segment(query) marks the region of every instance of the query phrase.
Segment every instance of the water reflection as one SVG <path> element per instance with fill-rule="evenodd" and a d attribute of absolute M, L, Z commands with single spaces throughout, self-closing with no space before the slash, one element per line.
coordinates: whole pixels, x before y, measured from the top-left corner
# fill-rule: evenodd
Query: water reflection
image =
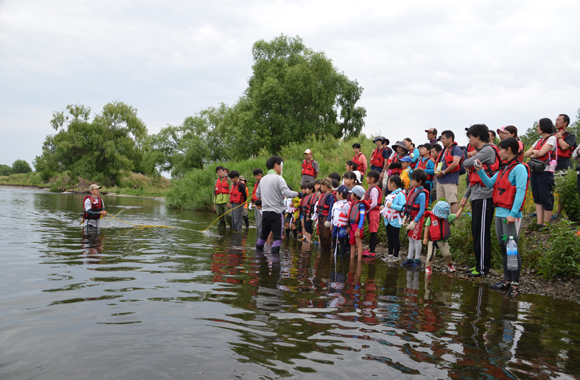
<path fill-rule="evenodd" d="M 31 378 L 78 378 L 78 372 L 87 378 L 102 378 L 102 368 L 118 378 L 228 378 L 346 378 L 384 377 L 485 378 L 575 378 L 580 371 L 580 310 L 579 305 L 523 294 L 515 301 L 472 283 L 449 276 L 433 275 L 426 278 L 422 272 L 390 266 L 378 260 L 359 261 L 319 251 L 317 246 L 285 239 L 280 255 L 254 251 L 255 228 L 236 233 L 216 230 L 203 234 L 182 230 L 129 228 L 119 223 L 105 223 L 99 232 L 82 231 L 78 225 L 81 196 L 0 189 L 0 262 L 4 275 L 0 277 L 0 331 L 5 349 L 0 359 L 0 377 L 8 379 Z M 139 223 L 176 225 L 200 230 L 212 222 L 212 215 L 167 210 L 160 201 L 128 198 L 107 198 L 109 208 L 124 208 L 123 219 Z"/>

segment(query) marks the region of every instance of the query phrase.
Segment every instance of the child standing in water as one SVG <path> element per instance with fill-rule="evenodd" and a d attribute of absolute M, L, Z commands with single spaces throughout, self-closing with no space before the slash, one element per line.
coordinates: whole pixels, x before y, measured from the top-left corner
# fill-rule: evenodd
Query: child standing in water
<path fill-rule="evenodd" d="M 385 200 L 385 206 L 380 208 L 381 213 L 384 217 L 388 241 L 388 251 L 387 262 L 395 262 L 399 261 L 399 251 L 401 246 L 400 239 L 400 230 L 402 223 L 402 219 L 406 202 L 406 197 L 403 188 L 402 181 L 398 175 L 393 175 L 388 178 L 387 186 L 390 193 Z"/>
<path fill-rule="evenodd" d="M 427 179 L 427 175 L 425 171 L 421 169 L 417 169 L 412 174 L 412 179 L 411 184 L 412 188 L 407 197 L 407 201 L 405 207 L 405 213 L 411 220 L 407 227 L 409 240 L 408 258 L 402 264 L 402 266 L 410 266 L 416 268 L 421 266 L 420 258 L 422 247 L 421 237 L 423 225 L 423 217 L 429 203 L 429 193 L 423 187 Z M 413 261 L 413 255 L 415 259 Z"/>
<path fill-rule="evenodd" d="M 346 251 L 347 244 L 346 240 L 348 235 L 346 231 L 348 222 L 348 213 L 350 206 L 346 198 L 349 191 L 345 185 L 342 185 L 337 188 L 337 201 L 333 204 L 332 215 L 332 225 L 333 229 L 332 234 L 333 242 L 335 249 L 335 255 L 343 257 Z"/>
<path fill-rule="evenodd" d="M 351 191 L 352 199 L 348 215 L 348 222 L 350 230 L 351 260 L 353 260 L 358 253 L 358 260 L 362 260 L 362 239 L 364 235 L 363 227 L 368 203 L 365 202 L 361 199 L 364 197 L 365 191 L 362 186 L 356 185 Z"/>
<path fill-rule="evenodd" d="M 366 192 L 364 198 L 369 204 L 368 218 L 369 222 L 369 230 L 370 238 L 368 251 L 363 251 L 363 255 L 374 257 L 376 246 L 378 239 L 378 231 L 380 219 L 380 213 L 379 208 L 382 201 L 382 193 L 379 181 L 380 175 L 377 171 L 371 170 L 367 175 L 366 180 L 369 187 Z"/>

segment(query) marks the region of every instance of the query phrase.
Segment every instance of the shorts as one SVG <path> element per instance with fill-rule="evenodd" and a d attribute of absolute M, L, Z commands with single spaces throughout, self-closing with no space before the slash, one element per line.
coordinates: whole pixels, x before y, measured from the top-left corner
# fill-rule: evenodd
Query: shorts
<path fill-rule="evenodd" d="M 284 222 L 289 224 L 293 222 L 293 215 L 292 213 L 289 213 L 285 214 L 285 218 Z"/>
<path fill-rule="evenodd" d="M 534 203 L 542 205 L 543 209 L 547 211 L 553 210 L 554 198 L 553 192 L 554 186 L 554 173 L 546 171 L 539 173 L 532 171 L 530 181 Z"/>
<path fill-rule="evenodd" d="M 374 209 L 368 213 L 369 223 L 369 233 L 377 233 L 378 231 L 380 219 L 380 213 L 376 207 L 375 209 Z"/>
<path fill-rule="evenodd" d="M 355 235 L 354 228 L 356 228 L 357 230 L 357 235 L 358 233 L 361 239 L 362 240 L 364 233 L 363 229 L 358 229 L 358 225 L 359 224 L 351 224 L 350 232 L 349 235 L 350 235 L 349 240 L 350 245 L 356 245 L 356 233 Z"/>
<path fill-rule="evenodd" d="M 304 223 L 304 226 L 306 233 L 311 234 L 313 233 L 313 224 L 312 220 L 308 221 L 305 219 L 303 219 Z"/>
<path fill-rule="evenodd" d="M 437 183 L 436 188 L 437 198 L 438 200 L 443 198 L 449 203 L 457 203 L 457 191 L 458 185 L 451 183 L 444 183 L 446 184 Z"/>

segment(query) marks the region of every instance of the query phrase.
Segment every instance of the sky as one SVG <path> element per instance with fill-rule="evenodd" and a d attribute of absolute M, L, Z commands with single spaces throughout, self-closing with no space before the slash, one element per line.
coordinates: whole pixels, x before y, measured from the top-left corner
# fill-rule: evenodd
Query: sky
<path fill-rule="evenodd" d="M 151 134 L 169 124 L 176 125 L 202 109 L 222 103 L 233 105 L 243 92 L 252 73 L 252 45 L 259 40 L 271 40 L 279 35 L 300 36 L 306 46 L 316 51 L 323 51 L 338 69 L 359 82 L 364 91 L 358 105 L 367 109 L 363 134 L 387 136 L 392 142 L 408 137 L 419 144 L 426 141 L 426 128 L 449 129 L 455 132 L 460 143 L 467 141 L 463 128 L 482 122 L 493 128 L 511 124 L 523 132 L 538 119 L 566 113 L 575 121 L 580 105 L 580 1 L 363 1 L 166 1 L 0 0 L 0 132 L 1 136 L 0 163 L 11 165 L 17 158 L 31 162 L 40 154 L 45 136 L 54 132 L 49 123 L 54 111 L 63 111 L 68 104 L 84 104 L 97 114 L 107 102 L 121 101 L 135 107 Z"/>

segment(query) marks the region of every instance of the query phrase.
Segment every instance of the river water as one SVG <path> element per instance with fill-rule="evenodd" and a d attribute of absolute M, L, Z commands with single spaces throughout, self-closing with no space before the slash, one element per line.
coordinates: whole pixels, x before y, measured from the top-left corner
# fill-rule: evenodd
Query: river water
<path fill-rule="evenodd" d="M 99 235 L 84 235 L 79 223 L 83 196 L 74 194 L 55 194 L 33 190 L 0 188 L 0 379 L 253 379 L 296 378 L 300 379 L 389 378 L 511 378 L 580 378 L 580 306 L 573 303 L 524 294 L 514 301 L 479 285 L 449 276 L 433 274 L 427 281 L 423 272 L 410 271 L 378 261 L 348 262 L 294 241 L 284 242 L 280 257 L 255 252 L 256 229 L 251 228 L 242 233 L 218 232 L 215 227 L 205 234 L 182 229 L 136 228 L 117 221 L 104 221 Z M 162 200 L 121 197 L 104 197 L 107 210 L 125 221 L 142 224 L 166 225 L 202 230 L 215 218 L 211 214 L 169 210 Z"/>

